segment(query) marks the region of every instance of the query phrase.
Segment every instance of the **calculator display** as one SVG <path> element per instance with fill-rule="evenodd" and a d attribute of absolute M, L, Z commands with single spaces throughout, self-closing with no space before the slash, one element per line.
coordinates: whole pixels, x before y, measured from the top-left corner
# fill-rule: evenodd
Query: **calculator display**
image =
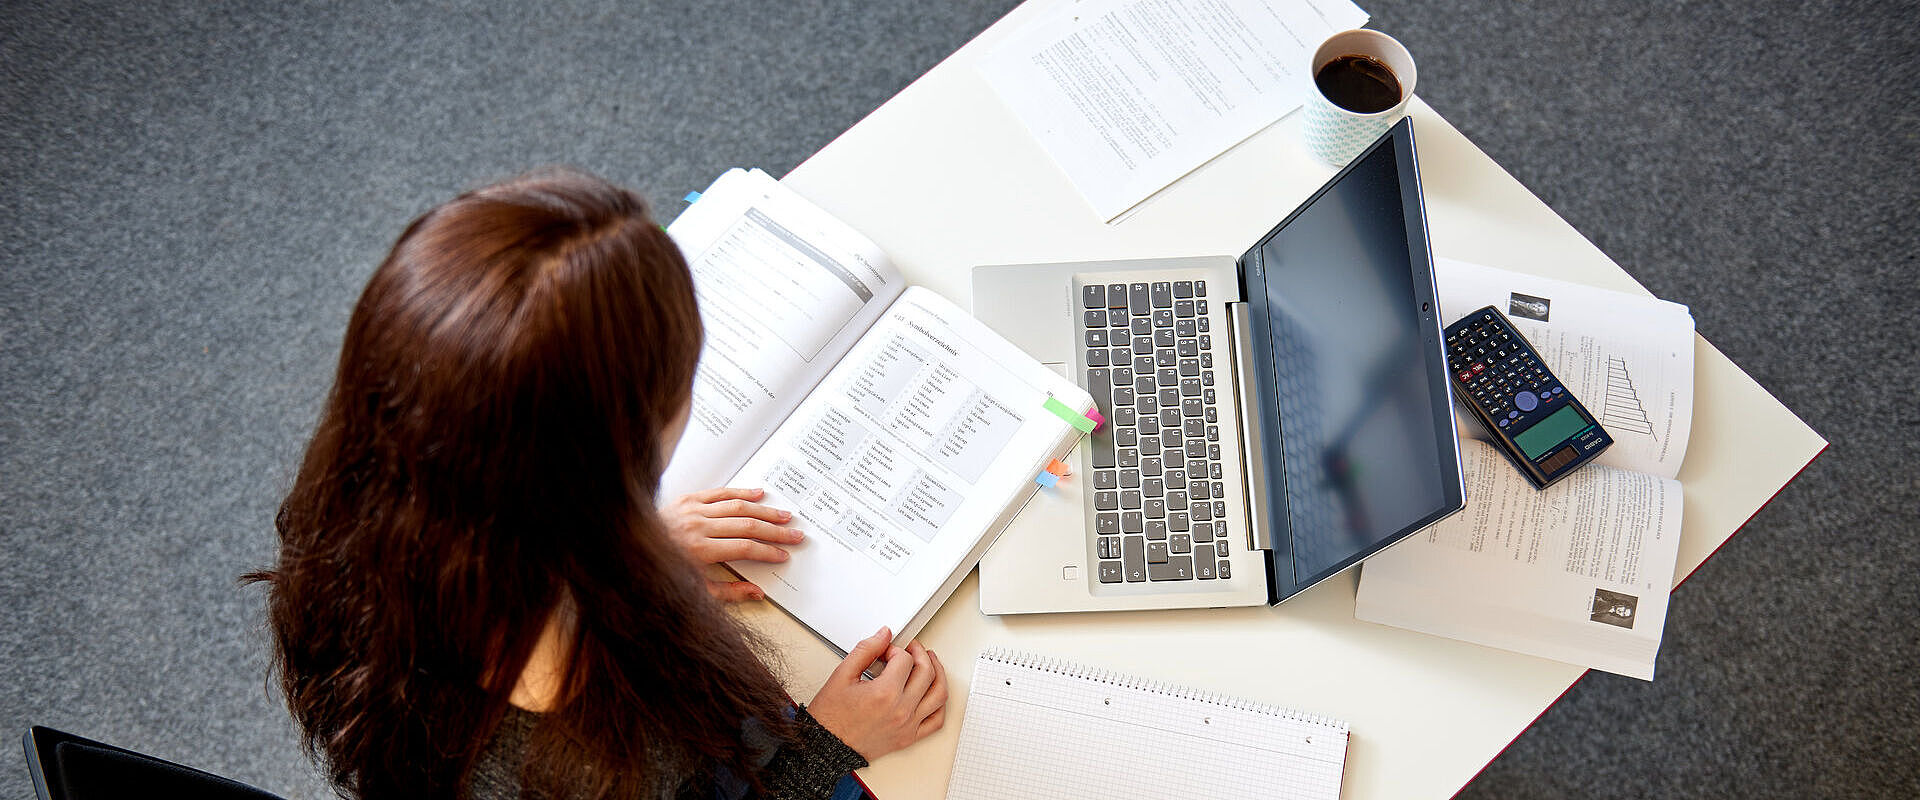
<path fill-rule="evenodd" d="M 1592 424 L 1572 406 L 1563 406 L 1560 410 L 1514 436 L 1514 440 L 1529 459 L 1537 459 L 1554 447 L 1578 434 Z"/>

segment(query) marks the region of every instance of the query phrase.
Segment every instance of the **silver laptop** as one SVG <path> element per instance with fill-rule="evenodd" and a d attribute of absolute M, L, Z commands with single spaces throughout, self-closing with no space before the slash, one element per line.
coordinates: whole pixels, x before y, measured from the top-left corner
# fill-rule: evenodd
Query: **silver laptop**
<path fill-rule="evenodd" d="M 1403 119 L 1241 256 L 981 267 L 974 271 L 975 315 L 1035 357 L 1082 382 L 1107 421 L 1071 454 L 1072 478 L 1038 494 L 1002 534 L 980 563 L 982 610 L 993 614 L 1276 604 L 1463 507 L 1463 484 L 1410 119 Z"/>

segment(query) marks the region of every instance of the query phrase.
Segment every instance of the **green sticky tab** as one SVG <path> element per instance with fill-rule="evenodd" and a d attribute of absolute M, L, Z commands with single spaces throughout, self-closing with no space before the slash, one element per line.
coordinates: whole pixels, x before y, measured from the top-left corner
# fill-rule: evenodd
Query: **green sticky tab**
<path fill-rule="evenodd" d="M 1044 407 L 1082 433 L 1091 433 L 1095 427 L 1094 421 L 1070 408 L 1053 396 L 1049 395 L 1045 402 Z"/>

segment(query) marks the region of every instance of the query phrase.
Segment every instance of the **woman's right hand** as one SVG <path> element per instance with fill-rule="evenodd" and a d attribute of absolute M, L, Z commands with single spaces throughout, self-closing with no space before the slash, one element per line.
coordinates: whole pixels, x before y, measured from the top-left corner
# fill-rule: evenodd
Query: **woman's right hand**
<path fill-rule="evenodd" d="M 892 646 L 892 633 L 884 627 L 873 636 L 858 643 L 822 687 L 806 710 L 824 727 L 871 762 L 884 755 L 903 748 L 940 729 L 944 723 L 944 709 L 948 694 L 945 670 L 937 656 L 915 641 L 904 648 Z M 862 674 L 878 660 L 885 663 L 873 680 L 864 679 Z"/>

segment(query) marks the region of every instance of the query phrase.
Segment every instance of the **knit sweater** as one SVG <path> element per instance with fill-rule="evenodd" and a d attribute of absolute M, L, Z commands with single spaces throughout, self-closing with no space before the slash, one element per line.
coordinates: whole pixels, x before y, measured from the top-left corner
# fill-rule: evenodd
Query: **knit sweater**
<path fill-rule="evenodd" d="M 747 737 L 749 745 L 766 750 L 761 780 L 765 798 L 772 800 L 802 800 L 828 797 L 841 776 L 868 765 L 868 761 L 830 732 L 802 708 L 795 709 L 797 741 L 781 745 L 763 732 Z M 469 800 L 523 800 L 540 796 L 522 789 L 520 774 L 531 734 L 541 715 L 510 706 L 508 713 L 468 777 L 466 796 Z M 694 786 L 669 776 L 657 785 L 655 794 L 661 798 L 696 799 L 720 798 L 731 800 L 748 796 L 745 783 L 737 780 L 722 780 L 720 786 Z"/>

